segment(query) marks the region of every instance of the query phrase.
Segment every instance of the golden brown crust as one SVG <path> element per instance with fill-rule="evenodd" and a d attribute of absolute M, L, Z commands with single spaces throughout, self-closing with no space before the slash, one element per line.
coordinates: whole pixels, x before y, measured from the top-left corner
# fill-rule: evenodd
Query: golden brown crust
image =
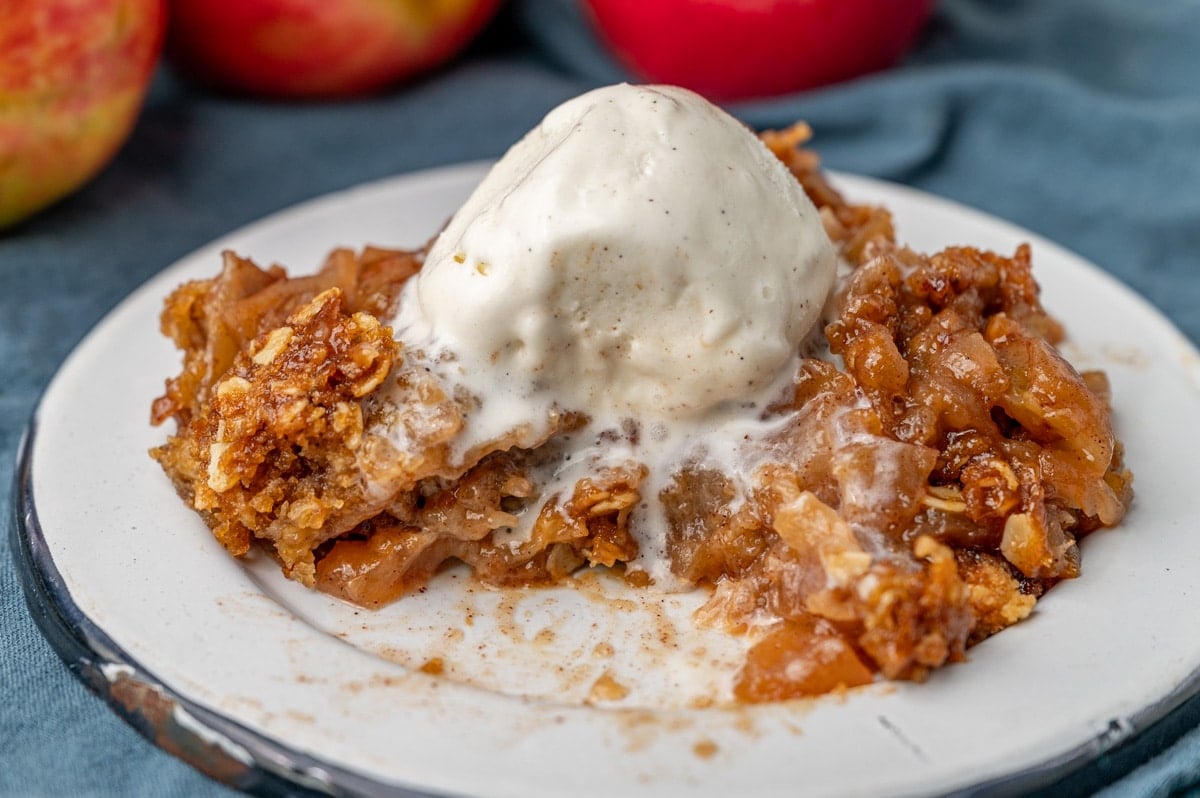
<path fill-rule="evenodd" d="M 697 621 L 752 635 L 753 645 L 734 686 L 739 701 L 766 701 L 856 686 L 874 677 L 923 679 L 931 669 L 964 658 L 967 646 L 1027 616 L 1044 589 L 1079 572 L 1078 537 L 1120 521 L 1133 495 L 1111 423 L 1107 382 L 1100 373 L 1078 374 L 1054 349 L 1064 331 L 1041 307 L 1026 246 L 1007 256 L 960 246 L 927 256 L 898 245 L 887 210 L 848 204 L 827 181 L 813 152 L 799 148 L 809 131 L 799 126 L 762 136 L 811 196 L 842 258 L 853 270 L 825 336 L 839 362 L 802 360 L 792 394 L 769 411 L 783 420 L 752 476 L 682 466 L 658 496 L 667 514 L 667 555 L 675 576 L 714 589 Z M 400 288 L 419 267 L 421 254 L 372 249 L 356 254 L 339 249 L 313 277 L 291 278 L 228 253 L 220 277 L 181 286 L 167 301 L 162 328 L 184 353 L 183 369 L 152 407 L 155 424 L 174 417 L 178 430 L 153 455 L 231 553 L 242 554 L 256 538 L 268 545 L 291 577 L 364 606 L 380 606 L 424 585 L 447 560 L 462 560 L 491 585 L 534 585 L 560 582 L 584 563 L 619 568 L 639 555 L 628 517 L 641 500 L 647 471 L 637 463 L 602 469 L 578 482 L 570 495 L 543 496 L 535 465 L 555 456 L 555 435 L 583 423 L 572 416 L 553 420 L 546 438 L 521 448 L 516 432 L 451 462 L 450 446 L 469 407 L 446 391 L 378 320 L 391 317 Z M 506 542 L 519 512 L 535 518 L 527 540 Z M 629 569 L 629 584 L 646 586 L 650 575 Z M 377 395 L 385 381 L 393 388 L 386 402 Z"/>

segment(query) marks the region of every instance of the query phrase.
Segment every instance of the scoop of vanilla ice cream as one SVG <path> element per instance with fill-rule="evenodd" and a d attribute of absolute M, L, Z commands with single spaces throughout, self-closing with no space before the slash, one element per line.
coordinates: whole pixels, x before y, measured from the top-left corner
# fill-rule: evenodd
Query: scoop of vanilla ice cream
<path fill-rule="evenodd" d="M 407 285 L 396 322 L 397 337 L 432 354 L 449 353 L 462 384 L 486 401 L 502 394 L 585 414 L 600 422 L 625 418 L 697 420 L 721 407 L 771 400 L 821 311 L 835 276 L 835 255 L 816 210 L 792 175 L 744 125 L 694 93 L 674 87 L 617 85 L 592 91 L 562 104 L 506 153 L 433 243 L 420 274 Z"/>

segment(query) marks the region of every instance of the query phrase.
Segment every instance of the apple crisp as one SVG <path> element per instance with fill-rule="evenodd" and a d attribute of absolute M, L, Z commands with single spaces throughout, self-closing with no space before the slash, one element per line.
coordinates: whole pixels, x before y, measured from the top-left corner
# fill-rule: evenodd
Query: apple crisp
<path fill-rule="evenodd" d="M 925 255 L 898 244 L 887 209 L 847 203 L 822 173 L 803 126 L 761 135 L 815 204 L 844 270 L 822 335 L 827 350 L 801 360 L 790 389 L 766 411 L 773 431 L 756 446 L 753 473 L 734 475 L 700 462 L 681 462 L 656 497 L 666 513 L 666 560 L 673 578 L 711 593 L 695 621 L 750 636 L 751 646 L 732 688 L 737 701 L 758 702 L 825 693 L 883 678 L 921 680 L 934 668 L 963 659 L 969 646 L 1025 618 L 1046 589 L 1080 573 L 1079 538 L 1120 521 L 1132 499 L 1131 478 L 1111 426 L 1108 383 L 1101 372 L 1078 373 L 1055 349 L 1065 333 L 1041 306 L 1027 245 L 1008 255 L 959 246 Z M 653 589 L 654 576 L 635 565 L 640 549 L 630 518 L 647 498 L 647 468 L 636 460 L 600 465 L 565 491 L 550 493 L 543 475 L 562 455 L 561 442 L 587 422 L 579 412 L 558 413 L 532 435 L 521 427 L 462 454 L 453 445 L 480 398 L 458 394 L 389 328 L 401 289 L 422 267 L 423 251 L 335 250 L 315 275 L 295 278 L 227 252 L 219 276 L 183 285 L 167 299 L 161 327 L 183 353 L 183 368 L 152 406 L 153 423 L 175 419 L 175 433 L 151 453 L 225 548 L 239 556 L 257 544 L 274 554 L 287 577 L 365 607 L 378 607 L 424 586 L 450 561 L 464 561 L 486 585 L 521 587 L 562 583 L 585 565 L 621 570 L 632 589 Z M 649 434 L 632 418 L 612 440 Z M 530 531 L 521 538 L 508 534 L 523 518 Z"/>

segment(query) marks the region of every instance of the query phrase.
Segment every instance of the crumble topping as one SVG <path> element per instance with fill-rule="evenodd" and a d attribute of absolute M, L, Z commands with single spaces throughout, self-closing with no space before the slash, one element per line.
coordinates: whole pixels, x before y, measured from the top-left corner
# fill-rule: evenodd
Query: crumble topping
<path fill-rule="evenodd" d="M 287 576 L 366 607 L 383 605 L 427 584 L 445 562 L 462 560 L 488 585 L 529 586 L 559 583 L 587 564 L 623 570 L 632 589 L 661 589 L 631 527 L 631 516 L 650 502 L 662 507 L 666 536 L 662 558 L 672 580 L 712 591 L 696 622 L 751 636 L 752 646 L 734 682 L 734 698 L 751 703 L 824 693 L 884 678 L 922 680 L 932 669 L 962 659 L 968 646 L 1028 616 L 1039 596 L 1059 580 L 1079 575 L 1079 537 L 1119 522 L 1132 498 L 1131 480 L 1111 426 L 1107 381 L 1100 372 L 1077 373 L 1055 349 L 1064 332 L 1040 305 L 1028 246 L 1008 256 L 961 246 L 925 255 L 898 245 L 887 210 L 848 203 L 828 184 L 801 126 L 761 136 L 814 202 L 845 269 L 824 332 L 828 354 L 800 359 L 788 391 L 756 418 L 763 433 L 739 445 L 746 474 L 727 471 L 728 459 L 684 458 L 662 485 L 631 454 L 652 429 L 636 422 L 605 432 L 594 444 L 622 453 L 571 464 L 569 489 L 556 489 L 567 440 L 587 427 L 586 415 L 552 412 L 538 430 L 516 427 L 461 454 L 452 447 L 466 420 L 487 397 L 461 395 L 439 377 L 426 352 L 407 348 L 389 329 L 402 288 L 421 268 L 423 252 L 335 250 L 315 276 L 295 278 L 228 253 L 220 276 L 180 286 L 165 303 L 163 329 L 184 353 L 183 369 L 153 406 L 154 423 L 175 419 L 176 432 L 152 454 L 223 545 L 238 556 L 257 540 L 277 557 Z M 527 535 L 513 532 L 527 518 Z"/>

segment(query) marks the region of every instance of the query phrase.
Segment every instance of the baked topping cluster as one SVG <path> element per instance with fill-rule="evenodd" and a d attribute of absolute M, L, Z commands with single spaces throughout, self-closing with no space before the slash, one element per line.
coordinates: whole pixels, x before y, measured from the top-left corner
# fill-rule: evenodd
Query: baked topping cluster
<path fill-rule="evenodd" d="M 1044 590 L 1079 573 L 1079 537 L 1120 521 L 1133 495 L 1112 428 L 1106 379 L 1098 372 L 1078 374 L 1055 349 L 1064 332 L 1040 305 L 1027 246 L 1008 256 L 959 246 L 926 256 L 897 244 L 887 210 L 847 203 L 823 176 L 802 126 L 761 136 L 814 203 L 844 270 L 821 338 L 771 405 L 752 409 L 758 433 L 739 443 L 735 457 L 684 456 L 661 481 L 637 458 L 656 432 L 636 417 L 595 433 L 585 411 L 550 407 L 535 428 L 518 426 L 464 451 L 458 437 L 487 397 L 465 393 L 446 381 L 431 354 L 396 340 L 390 327 L 403 287 L 421 268 L 424 252 L 336 250 L 313 277 L 289 277 L 278 267 L 263 269 L 229 252 L 219 277 L 180 286 L 167 301 L 162 327 L 184 353 L 184 366 L 152 408 L 155 424 L 173 417 L 177 429 L 153 455 L 224 546 L 238 556 L 259 540 L 294 579 L 366 607 L 381 606 L 425 585 L 449 561 L 465 561 L 487 585 L 556 585 L 588 564 L 622 570 L 632 589 L 660 589 L 669 582 L 649 566 L 637 519 L 649 504 L 661 508 L 666 538 L 660 556 L 673 584 L 712 591 L 696 621 L 750 637 L 751 647 L 733 686 L 734 699 L 752 702 L 818 694 L 883 678 L 920 680 L 932 669 L 963 658 L 966 647 L 1026 617 Z M 567 489 L 551 478 L 583 433 L 592 449 L 611 448 L 622 456 L 593 458 Z"/>

